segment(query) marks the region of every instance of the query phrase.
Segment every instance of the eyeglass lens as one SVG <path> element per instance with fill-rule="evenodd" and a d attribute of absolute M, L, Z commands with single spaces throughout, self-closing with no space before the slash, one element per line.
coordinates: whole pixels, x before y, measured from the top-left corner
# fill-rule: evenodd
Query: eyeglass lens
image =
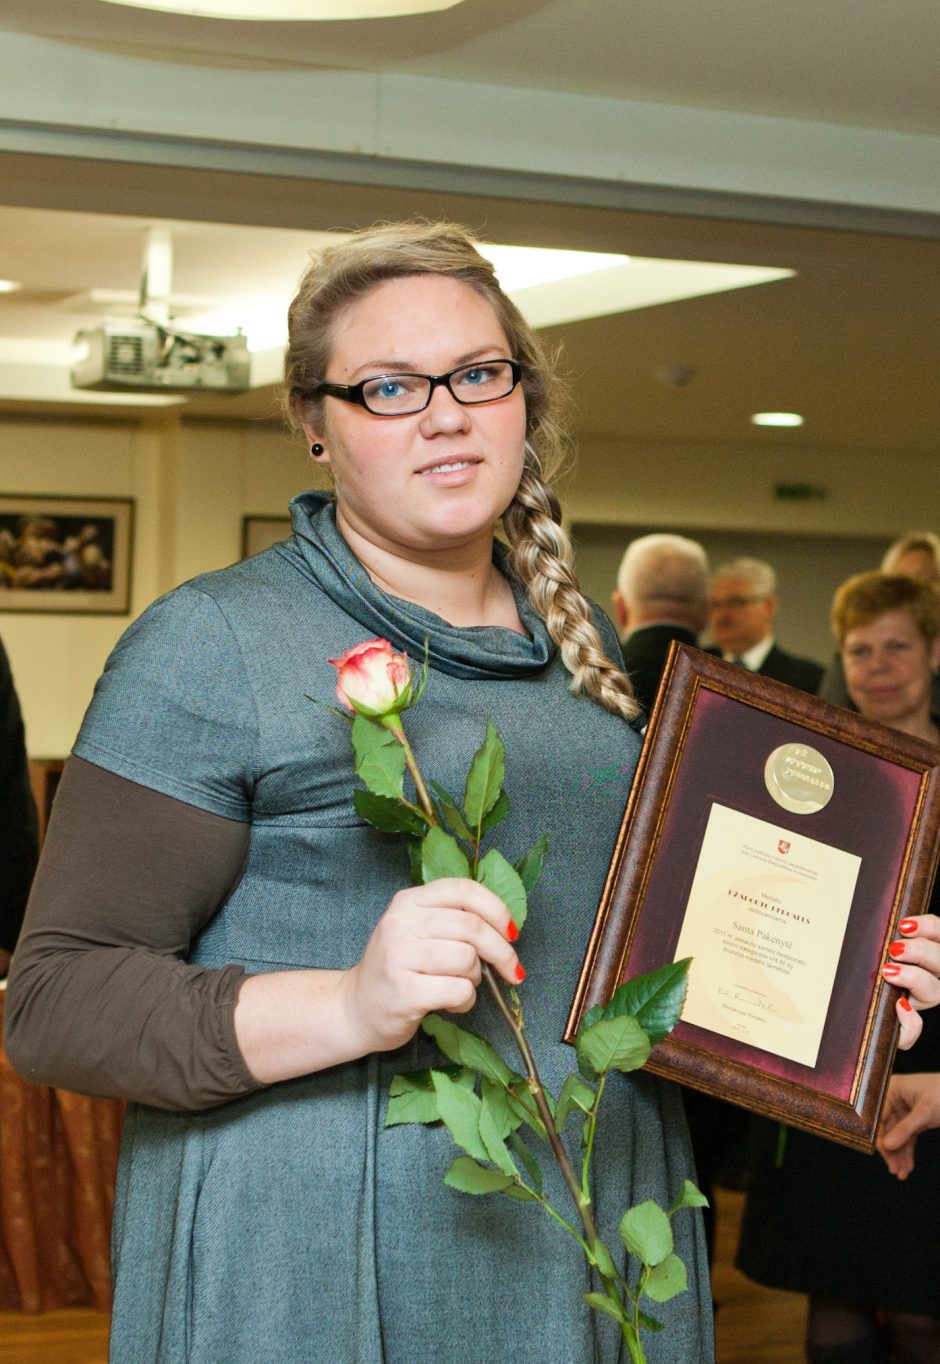
<path fill-rule="evenodd" d="M 364 381 L 362 388 L 363 401 L 368 410 L 379 415 L 401 415 L 422 410 L 427 406 L 436 383 L 445 383 L 454 398 L 463 405 L 489 402 L 508 395 L 515 385 L 512 363 L 506 361 L 490 361 L 460 367 L 439 378 L 412 374 L 397 374 L 385 375 Z"/>

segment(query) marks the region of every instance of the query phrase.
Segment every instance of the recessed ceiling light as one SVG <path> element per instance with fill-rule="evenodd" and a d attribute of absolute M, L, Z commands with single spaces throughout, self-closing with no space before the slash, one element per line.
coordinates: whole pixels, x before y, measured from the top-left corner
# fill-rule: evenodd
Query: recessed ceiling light
<path fill-rule="evenodd" d="M 375 19 L 445 10 L 456 6 L 464 0 L 106 0 L 110 3 L 206 18 L 255 21 L 288 21 L 303 22 L 323 20 L 348 20 Z"/>
<path fill-rule="evenodd" d="M 800 427 L 805 420 L 801 414 L 792 412 L 759 412 L 752 415 L 750 419 L 753 425 L 771 427 Z"/>
<path fill-rule="evenodd" d="M 12 293 L 22 288 L 22 284 L 17 281 L 0 279 L 0 294 L 5 293 Z"/>

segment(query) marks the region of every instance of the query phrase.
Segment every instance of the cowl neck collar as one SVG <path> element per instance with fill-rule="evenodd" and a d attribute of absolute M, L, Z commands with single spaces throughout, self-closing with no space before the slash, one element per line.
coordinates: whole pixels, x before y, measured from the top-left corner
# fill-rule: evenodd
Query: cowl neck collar
<path fill-rule="evenodd" d="M 302 572 L 315 581 L 324 593 L 372 634 L 388 638 L 392 644 L 420 660 L 427 642 L 429 660 L 433 668 L 455 676 L 478 679 L 510 679 L 541 671 L 552 661 L 557 649 L 522 588 L 508 573 L 506 547 L 494 543 L 494 563 L 510 582 L 521 621 L 528 633 L 526 637 L 503 627 L 456 627 L 425 608 L 385 593 L 371 579 L 337 529 L 334 499 L 316 492 L 304 492 L 289 503 L 294 536 L 276 548 Z"/>

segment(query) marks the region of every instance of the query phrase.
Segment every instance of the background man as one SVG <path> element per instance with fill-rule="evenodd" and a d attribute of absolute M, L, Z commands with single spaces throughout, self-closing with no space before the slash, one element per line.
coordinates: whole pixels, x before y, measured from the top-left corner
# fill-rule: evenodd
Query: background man
<path fill-rule="evenodd" d="M 671 642 L 675 640 L 694 646 L 706 622 L 709 566 L 705 550 L 696 542 L 677 535 L 663 533 L 639 537 L 628 546 L 618 571 L 617 588 L 612 595 L 615 615 L 626 636 L 621 651 L 638 700 L 648 715 L 651 709 Z"/>
<path fill-rule="evenodd" d="M 825 669 L 815 661 L 785 652 L 774 641 L 773 624 L 779 608 L 774 570 L 768 563 L 750 558 L 740 558 L 720 567 L 713 577 L 708 604 L 708 622 L 717 647 L 714 651 L 727 660 L 738 663 L 760 674 L 813 694 L 817 691 Z"/>

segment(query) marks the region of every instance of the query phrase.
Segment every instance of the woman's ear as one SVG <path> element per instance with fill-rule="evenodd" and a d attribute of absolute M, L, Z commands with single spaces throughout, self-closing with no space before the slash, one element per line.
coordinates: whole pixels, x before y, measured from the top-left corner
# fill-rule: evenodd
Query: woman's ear
<path fill-rule="evenodd" d="M 936 672 L 940 671 L 940 636 L 937 636 L 932 642 L 929 654 L 931 671 Z"/>
<path fill-rule="evenodd" d="M 311 458 L 315 461 L 322 463 L 329 463 L 329 457 L 324 443 L 317 429 L 311 423 L 305 422 L 301 425 L 308 443 Z"/>

